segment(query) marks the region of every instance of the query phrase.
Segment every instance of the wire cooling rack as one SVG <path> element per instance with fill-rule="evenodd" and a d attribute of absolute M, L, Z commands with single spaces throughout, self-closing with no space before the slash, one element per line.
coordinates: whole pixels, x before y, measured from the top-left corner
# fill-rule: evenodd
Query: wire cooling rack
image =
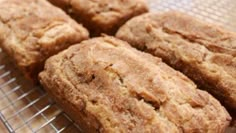
<path fill-rule="evenodd" d="M 0 118 L 6 127 L 8 131 L 12 133 L 16 132 L 22 133 L 35 132 L 79 132 L 79 129 L 65 113 L 61 111 L 61 109 L 49 98 L 47 94 L 40 86 L 36 86 L 30 85 L 27 81 L 22 75 L 11 63 L 8 59 L 7 55 L 0 50 Z"/>
<path fill-rule="evenodd" d="M 50 132 L 67 132 L 71 133 L 76 132 L 81 132 L 78 127 L 48 96 L 46 92 L 39 86 L 29 85 L 28 81 L 24 78 L 20 72 L 10 62 L 7 55 L 0 49 L 0 119 L 3 123 L 9 132 L 13 133 Z M 221 25 L 230 30 L 236 31 L 236 1 L 234 0 L 169 0 L 148 0 L 150 7 L 152 11 L 165 11 L 173 9 L 181 11 L 197 17 L 204 20 Z M 229 128 L 226 133 L 235 133 L 236 131 L 234 128 Z"/>

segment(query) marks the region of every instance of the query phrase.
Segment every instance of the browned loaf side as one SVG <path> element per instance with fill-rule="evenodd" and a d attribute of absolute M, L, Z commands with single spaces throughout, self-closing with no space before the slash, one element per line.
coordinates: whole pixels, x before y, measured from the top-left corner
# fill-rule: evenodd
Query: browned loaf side
<path fill-rule="evenodd" d="M 148 11 L 148 9 L 147 4 L 145 0 L 48 0 L 52 3 L 57 6 L 62 8 L 63 9 L 74 18 L 78 21 L 82 23 L 85 27 L 89 29 L 92 36 L 96 36 L 101 34 L 99 33 L 114 34 L 117 30 L 117 29 L 129 19 L 133 17 Z"/>
<path fill-rule="evenodd" d="M 236 34 L 216 26 L 202 22 L 184 14 L 171 11 L 173 12 L 161 13 L 149 13 L 133 19 L 128 22 L 120 29 L 116 35 L 119 38 L 128 41 L 133 46 L 137 48 L 150 53 L 163 59 L 163 61 L 185 74 L 193 80 L 199 85 L 199 88 L 205 89 L 216 96 L 222 103 L 224 103 L 231 108 L 236 109 Z"/>
<path fill-rule="evenodd" d="M 72 46 L 68 49 L 50 58 L 46 62 L 45 70 L 39 74 L 40 81 L 44 87 L 48 92 L 74 120 L 83 128 L 85 132 L 93 132 L 112 133 L 116 132 L 131 133 L 144 133 L 148 132 L 163 133 L 179 133 L 183 132 L 190 133 L 223 133 L 231 118 L 222 105 L 207 92 L 197 89 L 195 84 L 184 75 L 168 66 L 159 59 L 153 56 L 136 50 L 130 47 L 127 43 L 111 37 L 102 37 L 84 41 L 79 44 Z"/>
<path fill-rule="evenodd" d="M 48 2 L 44 0 L 0 0 L 0 45 L 7 54 L 12 58 L 15 63 L 27 77 L 35 81 L 36 81 L 38 72 L 43 69 L 43 65 L 45 60 L 50 56 L 66 48 L 70 45 L 81 41 L 88 38 L 88 31 L 79 24 L 78 24 L 67 15 L 60 9 L 52 5 Z"/>

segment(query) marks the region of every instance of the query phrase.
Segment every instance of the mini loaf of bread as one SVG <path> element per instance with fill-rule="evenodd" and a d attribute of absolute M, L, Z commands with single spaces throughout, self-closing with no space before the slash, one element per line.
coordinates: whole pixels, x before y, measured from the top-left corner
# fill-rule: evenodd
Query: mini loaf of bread
<path fill-rule="evenodd" d="M 197 89 L 195 84 L 184 75 L 168 66 L 159 59 L 153 56 L 136 50 L 123 41 L 108 36 L 91 39 L 73 46 L 50 58 L 46 62 L 45 69 L 39 75 L 40 81 L 47 91 L 61 106 L 82 128 L 86 132 L 90 133 L 94 132 L 109 133 L 164 133 L 223 133 L 231 118 L 222 105 L 207 92 Z"/>
<path fill-rule="evenodd" d="M 57 6 L 62 8 L 63 9 L 74 18 L 80 22 L 82 22 L 85 27 L 89 29 L 91 34 L 94 36 L 101 34 L 99 33 L 114 34 L 117 30 L 117 29 L 129 19 L 133 17 L 134 16 L 141 14 L 148 11 L 148 8 L 146 3 L 145 0 L 48 0 L 52 3 Z"/>
<path fill-rule="evenodd" d="M 36 81 L 39 71 L 43 69 L 44 61 L 50 56 L 66 48 L 70 45 L 81 41 L 88 38 L 88 31 L 80 25 L 74 21 L 60 9 L 52 5 L 48 2 L 44 0 L 0 0 L 0 45 L 3 49 L 13 60 L 25 75 L 27 77 L 35 81 Z"/>
<path fill-rule="evenodd" d="M 164 62 L 181 71 L 198 84 L 200 89 L 205 89 L 216 96 L 221 102 L 226 104 L 230 108 L 236 109 L 236 34 L 223 29 L 214 25 L 208 24 L 184 14 L 171 11 L 173 12 L 159 13 L 149 13 L 135 18 L 126 23 L 118 32 L 116 36 L 121 39 L 128 41 L 132 46 L 162 58 Z"/>

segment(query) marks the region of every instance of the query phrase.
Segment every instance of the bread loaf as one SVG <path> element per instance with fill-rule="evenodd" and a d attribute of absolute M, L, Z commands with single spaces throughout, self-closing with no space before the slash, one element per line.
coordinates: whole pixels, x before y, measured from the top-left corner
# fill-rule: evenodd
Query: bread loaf
<path fill-rule="evenodd" d="M 144 133 L 148 132 L 163 133 L 179 133 L 183 132 L 190 133 L 223 133 L 231 118 L 222 105 L 207 92 L 197 89 L 195 84 L 180 72 L 176 71 L 161 61 L 161 59 L 136 50 L 123 41 L 107 36 L 88 40 L 76 45 L 72 46 L 66 50 L 50 58 L 46 62 L 45 70 L 39 74 L 40 82 L 48 92 L 61 106 L 82 128 L 86 132 L 92 133 L 93 132 L 112 133 L 116 132 L 133 133 Z"/>
<path fill-rule="evenodd" d="M 115 35 L 119 38 L 129 42 L 133 46 L 139 49 L 150 53 L 155 56 L 162 58 L 164 62 L 187 75 L 190 78 L 196 82 L 199 88 L 207 90 L 218 98 L 222 103 L 235 110 L 236 108 L 236 34 L 212 24 L 208 24 L 185 14 L 172 11 L 164 13 L 149 13 L 135 18 L 126 23 Z"/>
<path fill-rule="evenodd" d="M 0 46 L 12 59 L 15 63 L 20 69 L 27 78 L 31 79 L 36 82 L 38 76 L 38 72 L 43 69 L 44 61 L 50 56 L 68 47 L 68 46 L 81 41 L 88 38 L 88 32 L 82 25 L 78 24 L 68 16 L 59 8 L 55 7 L 45 0 L 0 0 Z"/>
<path fill-rule="evenodd" d="M 85 27 L 89 29 L 92 36 L 96 36 L 101 34 L 99 33 L 114 34 L 117 30 L 117 29 L 129 19 L 133 17 L 148 11 L 147 3 L 143 0 L 49 0 L 50 2 L 59 7 L 63 9 L 74 18 L 78 21 L 82 23 Z"/>

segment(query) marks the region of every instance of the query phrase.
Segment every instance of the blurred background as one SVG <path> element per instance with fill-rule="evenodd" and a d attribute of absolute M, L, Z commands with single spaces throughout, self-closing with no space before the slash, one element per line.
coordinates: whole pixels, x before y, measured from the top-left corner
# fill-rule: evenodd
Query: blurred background
<path fill-rule="evenodd" d="M 232 31 L 236 31 L 236 1 L 234 0 L 148 0 L 150 7 L 152 11 L 161 11 L 176 10 L 184 12 L 201 19 L 203 20 L 223 26 L 228 29 Z"/>

